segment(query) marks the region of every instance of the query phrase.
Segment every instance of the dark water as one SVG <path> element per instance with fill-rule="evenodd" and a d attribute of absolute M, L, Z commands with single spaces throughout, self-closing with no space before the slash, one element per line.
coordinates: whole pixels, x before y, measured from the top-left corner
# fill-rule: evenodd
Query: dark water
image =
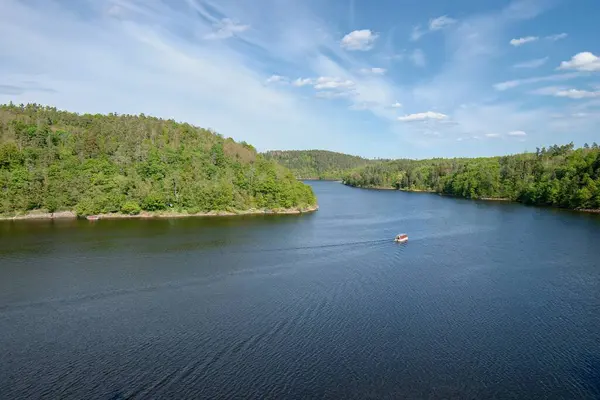
<path fill-rule="evenodd" d="M 313 215 L 164 220 L 29 222 L 0 222 L 0 397 L 4 399 L 31 398 L 65 399 L 280 398 L 541 399 L 600 399 L 600 217 L 510 204 L 466 201 L 430 195 L 351 189 L 335 183 L 313 182 L 322 209 Z M 410 234 L 408 244 L 393 244 L 392 237 L 401 231 Z"/>

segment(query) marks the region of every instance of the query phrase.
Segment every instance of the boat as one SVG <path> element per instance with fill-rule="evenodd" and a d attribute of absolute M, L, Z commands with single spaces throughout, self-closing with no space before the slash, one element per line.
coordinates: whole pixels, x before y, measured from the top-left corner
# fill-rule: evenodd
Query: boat
<path fill-rule="evenodd" d="M 406 242 L 408 241 L 408 237 L 407 234 L 400 234 L 395 237 L 394 241 L 397 242 L 401 243 Z"/>
<path fill-rule="evenodd" d="M 91 221 L 95 221 L 99 219 L 99 216 L 95 215 L 89 215 L 91 216 L 86 216 L 86 219 Z"/>

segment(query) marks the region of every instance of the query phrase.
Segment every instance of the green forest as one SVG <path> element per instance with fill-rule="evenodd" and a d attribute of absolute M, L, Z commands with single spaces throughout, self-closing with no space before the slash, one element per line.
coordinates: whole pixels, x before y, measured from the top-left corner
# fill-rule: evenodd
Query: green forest
<path fill-rule="evenodd" d="M 359 168 L 346 174 L 343 179 L 345 184 L 356 187 L 387 188 L 415 191 L 429 191 L 449 195 L 473 199 L 505 199 L 535 205 L 551 206 L 574 209 L 600 209 L 600 149 L 596 143 L 575 149 L 573 143 L 565 145 L 554 145 L 547 148 L 537 149 L 535 153 L 528 153 L 498 157 L 415 160 L 406 159 L 384 162 Z"/>
<path fill-rule="evenodd" d="M 237 143 L 214 132 L 183 123 L 141 115 L 87 114 L 81 115 L 35 104 L 21 105 L 0 105 L 0 214 L 8 215 L 37 210 L 52 212 L 67 210 L 82 215 L 109 213 L 137 214 L 142 211 L 157 212 L 167 211 L 193 213 L 213 211 L 234 211 L 254 209 L 298 209 L 315 206 L 316 199 L 311 188 L 297 180 L 291 171 L 256 152 L 255 148 L 245 142 Z"/>
<path fill-rule="evenodd" d="M 263 154 L 268 159 L 274 160 L 291 170 L 298 179 L 306 179 L 341 180 L 344 175 L 350 171 L 359 167 L 373 164 L 380 160 L 371 160 L 355 156 L 335 152 L 320 150 L 305 150 L 301 151 L 270 151 Z"/>

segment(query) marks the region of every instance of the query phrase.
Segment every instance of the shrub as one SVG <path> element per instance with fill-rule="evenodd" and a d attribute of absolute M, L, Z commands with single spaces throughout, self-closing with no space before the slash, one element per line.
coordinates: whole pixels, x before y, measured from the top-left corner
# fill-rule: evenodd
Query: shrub
<path fill-rule="evenodd" d="M 121 212 L 125 214 L 132 215 L 136 215 L 140 213 L 141 212 L 141 208 L 139 204 L 137 202 L 133 201 L 126 201 L 121 207 Z"/>

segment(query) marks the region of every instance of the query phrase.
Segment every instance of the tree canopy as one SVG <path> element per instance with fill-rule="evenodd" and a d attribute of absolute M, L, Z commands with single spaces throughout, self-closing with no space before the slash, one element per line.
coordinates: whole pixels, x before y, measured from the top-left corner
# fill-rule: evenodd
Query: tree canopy
<path fill-rule="evenodd" d="M 600 149 L 596 143 L 577 149 L 571 144 L 539 149 L 534 153 L 527 153 L 501 157 L 412 160 L 405 159 L 379 163 L 356 169 L 346 174 L 343 180 L 345 184 L 358 187 L 372 187 L 430 191 L 472 199 L 499 198 L 537 205 L 544 205 L 575 209 L 600 209 Z"/>
<path fill-rule="evenodd" d="M 193 213 L 220 210 L 298 208 L 315 205 L 316 200 L 311 188 L 297 180 L 289 170 L 261 155 L 249 143 L 237 143 L 210 130 L 199 128 L 188 124 L 141 115 L 87 114 L 81 115 L 35 104 L 15 105 L 0 105 L 0 215 L 40 209 L 49 211 L 74 210 L 81 215 L 117 212 L 136 214 L 142 210 L 151 211 L 173 210 Z"/>
<path fill-rule="evenodd" d="M 344 174 L 356 168 L 377 162 L 377 160 L 371 160 L 360 157 L 335 152 L 320 150 L 294 150 L 290 151 L 269 151 L 264 154 L 266 158 L 274 160 L 288 168 L 294 173 L 297 178 L 303 179 L 341 180 Z"/>

